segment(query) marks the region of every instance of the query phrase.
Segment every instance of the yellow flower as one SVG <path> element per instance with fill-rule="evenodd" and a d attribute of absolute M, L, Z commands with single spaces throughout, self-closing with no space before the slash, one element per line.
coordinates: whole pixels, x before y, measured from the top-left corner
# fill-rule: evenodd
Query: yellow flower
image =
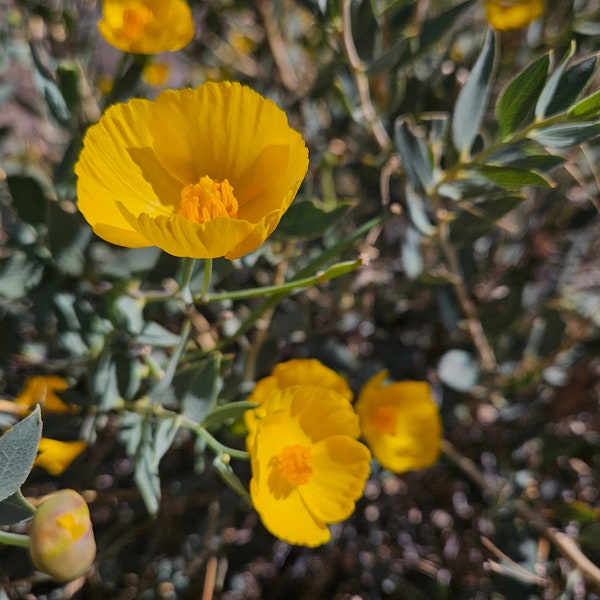
<path fill-rule="evenodd" d="M 248 450 L 253 446 L 255 433 L 258 423 L 266 414 L 266 404 L 277 391 L 296 385 L 317 385 L 335 391 L 351 402 L 353 395 L 345 379 L 316 359 L 293 359 L 276 365 L 270 376 L 264 378 L 258 381 L 252 393 L 247 400 L 260 405 L 255 409 L 247 410 L 244 415 L 245 424 L 248 431 L 246 442 Z"/>
<path fill-rule="evenodd" d="M 98 27 L 101 34 L 109 44 L 122 51 L 141 54 L 154 54 L 181 49 L 190 42 L 194 34 L 194 25 L 190 9 L 185 0 L 103 0 L 103 15 Z"/>
<path fill-rule="evenodd" d="M 157 246 L 175 256 L 197 258 L 238 258 L 255 250 L 272 232 L 291 203 L 308 168 L 308 153 L 301 135 L 289 127 L 286 115 L 271 101 L 239 83 L 205 83 L 196 89 L 162 92 L 155 101 L 136 99 L 110 107 L 98 123 L 88 129 L 77 168 L 79 208 L 98 236 L 110 242 L 127 247 Z"/>
<path fill-rule="evenodd" d="M 47 496 L 38 506 L 31 521 L 29 532 L 31 557 L 37 568 L 59 581 L 67 581 L 77 578 L 87 570 L 95 558 L 96 546 L 88 507 L 83 497 L 73 490 L 65 489 Z"/>
<path fill-rule="evenodd" d="M 164 62 L 152 62 L 145 66 L 142 72 L 142 78 L 149 86 L 158 87 L 164 86 L 170 74 L 170 68 L 168 63 Z"/>
<path fill-rule="evenodd" d="M 487 20 L 491 27 L 501 31 L 525 28 L 533 21 L 539 17 L 544 13 L 545 9 L 543 0 L 484 0 Z"/>
<path fill-rule="evenodd" d="M 38 450 L 38 454 L 35 460 L 34 465 L 40 466 L 53 476 L 59 475 L 82 453 L 86 446 L 86 441 L 77 441 L 65 442 L 42 437 L 39 443 Z"/>
<path fill-rule="evenodd" d="M 432 398 L 429 383 L 415 381 L 397 382 L 386 385 L 382 384 L 388 375 L 387 371 L 382 371 L 370 379 L 361 390 L 355 409 L 359 417 L 362 433 L 374 456 L 383 467 L 397 473 L 428 467 L 437 461 L 441 449 L 442 426 L 437 405 Z"/>
<path fill-rule="evenodd" d="M 50 375 L 48 376 L 34 376 L 27 379 L 19 395 L 15 400 L 15 404 L 21 408 L 19 412 L 24 414 L 38 403 L 44 412 L 60 414 L 66 414 L 79 411 L 78 407 L 68 405 L 55 393 L 64 391 L 69 387 L 66 380 L 58 376 Z"/>
<path fill-rule="evenodd" d="M 258 424 L 253 446 L 250 450 L 252 473 L 250 491 L 253 504 L 266 528 L 279 538 L 290 543 L 314 547 L 330 540 L 328 524 L 339 522 L 349 517 L 354 510 L 356 500 L 361 496 L 369 471 L 370 451 L 355 439 L 359 434 L 358 419 L 347 399 L 334 391 L 311 385 L 289 387 L 276 392 L 265 405 L 265 417 Z"/>

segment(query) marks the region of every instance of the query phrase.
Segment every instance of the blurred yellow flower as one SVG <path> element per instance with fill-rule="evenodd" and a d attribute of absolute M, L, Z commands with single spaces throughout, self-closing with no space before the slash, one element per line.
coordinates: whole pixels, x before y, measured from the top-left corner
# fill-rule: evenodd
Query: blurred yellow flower
<path fill-rule="evenodd" d="M 96 546 L 88 507 L 83 497 L 73 490 L 64 489 L 45 497 L 38 505 L 30 524 L 29 532 L 31 557 L 37 568 L 59 581 L 67 581 L 77 578 L 87 570 L 95 558 Z"/>
<path fill-rule="evenodd" d="M 543 0 L 484 0 L 487 20 L 491 27 L 501 31 L 525 28 L 533 21 L 541 16 L 544 12 L 545 8 Z"/>
<path fill-rule="evenodd" d="M 397 473 L 428 467 L 437 461 L 441 449 L 442 427 L 438 408 L 432 397 L 429 383 L 415 381 L 397 382 L 386 385 L 382 384 L 388 375 L 387 371 L 382 371 L 370 379 L 361 390 L 355 409 L 359 417 L 363 436 L 374 456 L 383 467 Z"/>
<path fill-rule="evenodd" d="M 62 474 L 65 469 L 81 454 L 86 447 L 86 441 L 75 441 L 65 442 L 43 437 L 40 440 L 38 448 L 38 454 L 35 460 L 34 465 L 41 467 L 54 476 Z"/>
<path fill-rule="evenodd" d="M 170 72 L 170 68 L 167 62 L 151 62 L 145 66 L 142 72 L 142 78 L 146 84 L 155 87 L 160 87 L 164 85 L 168 79 Z"/>
<path fill-rule="evenodd" d="M 98 24 L 99 32 L 109 44 L 122 51 L 140 54 L 154 54 L 181 49 L 190 42 L 194 34 L 194 25 L 190 9 L 185 0 L 103 0 L 102 18 Z"/>
<path fill-rule="evenodd" d="M 362 494 L 369 471 L 370 451 L 355 439 L 359 434 L 358 419 L 346 397 L 332 390 L 312 385 L 299 385 L 277 391 L 265 404 L 265 416 L 258 424 L 253 446 L 250 450 L 252 473 L 250 491 L 253 504 L 266 528 L 277 537 L 289 543 L 314 547 L 330 540 L 328 524 L 339 522 L 349 517 L 355 509 L 355 502 Z"/>
<path fill-rule="evenodd" d="M 127 247 L 157 246 L 175 256 L 197 258 L 238 258 L 256 250 L 272 232 L 291 203 L 308 168 L 308 152 L 301 135 L 289 126 L 286 115 L 271 101 L 239 83 L 205 83 L 194 89 L 162 92 L 155 101 L 137 99 L 111 106 L 97 124 L 88 129 L 78 164 L 78 207 L 97 235 L 110 242 Z"/>
<path fill-rule="evenodd" d="M 266 404 L 277 391 L 296 385 L 316 385 L 335 391 L 351 402 L 353 395 L 345 379 L 316 359 L 293 359 L 286 362 L 277 364 L 270 375 L 258 381 L 252 393 L 247 400 L 260 405 L 255 409 L 246 411 L 244 415 L 245 424 L 248 431 L 246 443 L 248 449 L 252 448 L 254 441 L 254 437 L 258 423 L 266 415 Z"/>
<path fill-rule="evenodd" d="M 19 413 L 25 414 L 38 403 L 45 413 L 65 414 L 76 412 L 80 409 L 76 406 L 68 405 L 55 393 L 64 391 L 69 387 L 67 381 L 61 377 L 52 375 L 46 376 L 34 376 L 27 379 L 21 391 L 15 400 L 15 404 L 20 408 Z"/>

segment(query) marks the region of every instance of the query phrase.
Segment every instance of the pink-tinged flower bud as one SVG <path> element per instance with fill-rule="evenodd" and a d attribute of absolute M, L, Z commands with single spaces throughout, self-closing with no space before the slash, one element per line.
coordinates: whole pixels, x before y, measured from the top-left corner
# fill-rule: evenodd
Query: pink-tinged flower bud
<path fill-rule="evenodd" d="M 59 581 L 67 581 L 77 578 L 85 572 L 94 560 L 96 552 L 96 546 L 88 507 L 86 502 L 80 494 L 70 489 L 64 489 L 48 496 L 39 504 L 30 524 L 30 553 L 33 561 L 37 568 Z"/>

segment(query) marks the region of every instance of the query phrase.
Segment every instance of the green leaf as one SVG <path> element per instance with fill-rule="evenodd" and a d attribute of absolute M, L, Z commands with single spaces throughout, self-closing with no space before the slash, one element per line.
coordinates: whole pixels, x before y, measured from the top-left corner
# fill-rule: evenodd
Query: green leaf
<path fill-rule="evenodd" d="M 471 240 L 490 230 L 495 227 L 497 221 L 507 214 L 523 202 L 524 197 L 519 195 L 500 195 L 496 194 L 489 199 L 476 203 L 464 207 L 456 219 L 450 225 L 451 237 L 452 243 L 459 244 Z"/>
<path fill-rule="evenodd" d="M 116 298 L 109 308 L 109 316 L 118 328 L 133 334 L 141 332 L 144 325 L 143 314 L 144 303 L 138 299 L 128 296 L 123 295 Z"/>
<path fill-rule="evenodd" d="M 35 460 L 42 430 L 42 424 L 39 405 L 28 416 L 4 433 L 0 438 L 0 502 L 16 493 L 27 478 Z"/>
<path fill-rule="evenodd" d="M 19 490 L 0 502 L 0 526 L 11 525 L 25 520 L 31 517 L 36 510 L 30 505 Z"/>
<path fill-rule="evenodd" d="M 545 112 L 546 116 L 550 116 L 567 110 L 577 99 L 588 83 L 596 68 L 598 56 L 594 55 L 576 63 L 565 71 L 561 76 L 554 94 Z"/>
<path fill-rule="evenodd" d="M 46 189 L 39 179 L 28 175 L 9 175 L 6 180 L 12 197 L 12 203 L 17 213 L 22 220 L 31 224 L 38 224 L 46 222 L 47 204 Z"/>
<path fill-rule="evenodd" d="M 137 337 L 138 343 L 155 347 L 173 347 L 178 345 L 180 341 L 180 336 L 171 332 L 161 325 L 155 322 L 145 322 L 140 333 Z"/>
<path fill-rule="evenodd" d="M 92 236 L 92 232 L 90 228 L 83 220 L 79 213 L 70 213 L 62 209 L 57 203 L 53 202 L 49 206 L 48 233 L 48 242 L 50 250 L 58 267 L 69 275 L 76 277 L 82 275 L 85 264 L 84 253 Z"/>
<path fill-rule="evenodd" d="M 433 170 L 431 154 L 430 150 L 425 140 L 423 133 L 410 122 L 409 118 L 399 117 L 395 123 L 395 141 L 397 150 L 402 162 L 402 165 L 408 177 L 415 188 L 426 190 L 431 183 Z"/>
<path fill-rule="evenodd" d="M 384 54 L 373 61 L 366 69 L 366 75 L 369 77 L 391 70 L 408 56 L 410 55 L 410 37 L 403 37 L 392 45 Z"/>
<path fill-rule="evenodd" d="M 476 167 L 473 171 L 495 185 L 507 190 L 518 190 L 527 186 L 553 187 L 553 184 L 541 174 L 535 172 L 517 168 L 492 165 L 481 165 Z"/>
<path fill-rule="evenodd" d="M 415 279 L 420 276 L 423 270 L 423 259 L 421 249 L 421 236 L 416 229 L 409 225 L 407 227 L 401 243 L 401 259 L 403 267 L 407 277 L 411 279 Z"/>
<path fill-rule="evenodd" d="M 232 402 L 218 407 L 209 413 L 202 422 L 202 426 L 207 429 L 216 428 L 228 422 L 234 421 L 242 416 L 246 410 L 252 409 L 256 408 L 256 404 L 251 402 L 243 401 L 238 402 Z"/>
<path fill-rule="evenodd" d="M 178 414 L 172 417 L 162 418 L 154 434 L 154 465 L 156 469 L 156 473 L 158 473 L 158 467 L 161 459 L 171 446 L 172 443 L 181 425 L 181 418 Z"/>
<path fill-rule="evenodd" d="M 600 122 L 586 122 L 578 124 L 566 124 L 556 125 L 530 132 L 529 137 L 543 146 L 558 149 L 566 149 L 590 140 L 600 135 Z"/>
<path fill-rule="evenodd" d="M 426 210 L 423 198 L 420 194 L 415 191 L 409 183 L 405 187 L 405 196 L 407 209 L 412 223 L 419 232 L 425 236 L 429 236 L 434 234 L 436 230 L 429 217 Z"/>
<path fill-rule="evenodd" d="M 568 61 L 573 55 L 577 46 L 574 41 L 572 41 L 568 51 L 566 53 L 561 62 L 550 77 L 544 87 L 536 104 L 535 111 L 535 116 L 536 120 L 541 120 L 547 115 L 547 111 L 553 99 Z"/>
<path fill-rule="evenodd" d="M 452 136 L 455 147 L 463 154 L 468 155 L 477 136 L 488 102 L 493 74 L 495 59 L 495 33 L 489 29 L 487 36 L 480 54 L 467 81 L 459 93 L 455 107 L 452 125 Z"/>
<path fill-rule="evenodd" d="M 571 117 L 579 119 L 589 119 L 598 117 L 600 114 L 600 90 L 598 90 L 577 103 L 569 110 L 568 115 Z"/>
<path fill-rule="evenodd" d="M 525 155 L 516 157 L 505 162 L 501 161 L 494 161 L 497 162 L 501 162 L 505 166 L 512 166 L 520 169 L 529 171 L 533 170 L 538 171 L 550 171 L 563 164 L 566 160 L 564 157 L 556 155 L 544 154 L 537 154 L 533 155 Z"/>
<path fill-rule="evenodd" d="M 20 252 L 16 252 L 4 260 L 0 261 L 0 297 L 9 300 L 16 300 L 27 296 L 29 290 L 33 288 L 41 280 L 43 273 L 43 266 L 39 261 Z"/>
<path fill-rule="evenodd" d="M 220 391 L 222 387 L 222 381 L 220 377 L 221 362 L 222 358 L 221 354 L 215 353 L 201 363 L 200 367 L 190 372 L 185 372 L 177 376 L 174 382 L 175 391 L 183 406 L 183 415 L 195 423 L 202 423 L 206 417 L 214 408 Z"/>
<path fill-rule="evenodd" d="M 345 202 L 329 212 L 317 207 L 313 202 L 308 201 L 293 203 L 281 220 L 278 226 L 277 231 L 289 237 L 294 237 L 311 238 L 320 236 L 346 213 L 346 211 L 355 204 L 352 202 Z"/>
<path fill-rule="evenodd" d="M 421 33 L 419 37 L 418 54 L 422 53 L 426 49 L 433 44 L 438 43 L 443 36 L 449 31 L 454 22 L 473 2 L 473 0 L 467 0 L 463 2 L 434 17 L 425 20 L 422 25 L 421 29 Z"/>
<path fill-rule="evenodd" d="M 503 137 L 510 135 L 526 122 L 538 97 L 542 90 L 547 77 L 550 64 L 550 53 L 547 53 L 531 64 L 511 81 L 504 89 L 500 95 L 496 104 L 496 113 Z"/>

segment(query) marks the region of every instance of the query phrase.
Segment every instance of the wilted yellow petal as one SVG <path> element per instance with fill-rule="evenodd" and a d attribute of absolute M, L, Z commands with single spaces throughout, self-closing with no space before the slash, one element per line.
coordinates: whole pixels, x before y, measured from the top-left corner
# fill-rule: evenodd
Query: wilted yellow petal
<path fill-rule="evenodd" d="M 21 391 L 15 400 L 16 404 L 24 408 L 32 408 L 35 404 L 40 404 L 42 409 L 46 412 L 60 414 L 75 412 L 79 409 L 68 405 L 55 393 L 68 389 L 68 382 L 63 378 L 58 376 L 50 375 L 48 376 L 34 376 L 27 379 Z"/>
<path fill-rule="evenodd" d="M 103 0 L 103 18 L 98 24 L 99 31 L 108 43 L 122 51 L 141 54 L 154 54 L 181 49 L 190 42 L 194 34 L 194 26 L 191 11 L 185 0 Z"/>
<path fill-rule="evenodd" d="M 81 454 L 86 447 L 86 441 L 75 441 L 65 442 L 42 437 L 39 443 L 38 450 L 38 454 L 35 460 L 34 465 L 42 467 L 49 473 L 54 476 L 59 475 Z"/>

